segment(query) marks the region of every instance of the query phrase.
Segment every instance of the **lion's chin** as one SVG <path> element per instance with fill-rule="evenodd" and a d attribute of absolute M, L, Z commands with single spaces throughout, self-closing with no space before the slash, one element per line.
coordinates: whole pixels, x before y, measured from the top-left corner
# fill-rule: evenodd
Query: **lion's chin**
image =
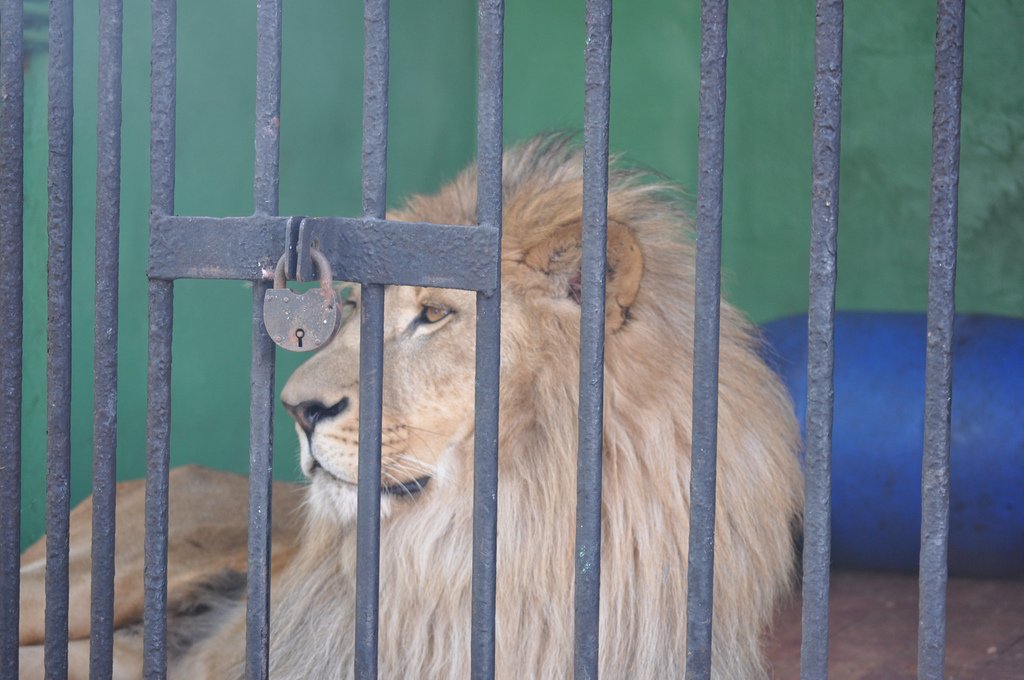
<path fill-rule="evenodd" d="M 311 482 L 308 494 L 308 506 L 313 513 L 322 518 L 341 525 L 346 525 L 355 522 L 357 515 L 357 491 L 356 487 L 336 479 L 324 473 L 310 475 Z M 382 518 L 386 512 L 382 504 Z"/>
<path fill-rule="evenodd" d="M 341 524 L 348 524 L 355 521 L 357 514 L 357 505 L 358 491 L 357 486 L 333 476 L 320 468 L 312 474 L 308 502 L 314 511 L 322 517 L 326 516 Z M 407 482 L 381 487 L 381 495 L 380 516 L 382 521 L 390 517 L 398 506 L 405 505 L 409 501 L 415 499 L 431 480 L 429 476 Z"/>
<path fill-rule="evenodd" d="M 355 522 L 357 515 L 357 487 L 353 485 L 324 473 L 313 475 L 308 498 L 308 502 L 312 510 L 323 519 L 328 519 L 340 525 L 347 525 Z M 394 508 L 394 497 L 389 494 L 381 493 L 380 515 L 381 521 L 391 518 Z"/>

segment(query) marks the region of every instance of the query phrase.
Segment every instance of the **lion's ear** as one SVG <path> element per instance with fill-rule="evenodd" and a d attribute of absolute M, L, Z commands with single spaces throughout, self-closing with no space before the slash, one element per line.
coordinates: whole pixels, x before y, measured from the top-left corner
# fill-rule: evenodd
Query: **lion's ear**
<path fill-rule="evenodd" d="M 644 263 L 643 255 L 637 238 L 626 225 L 609 220 L 607 234 L 606 316 L 606 332 L 612 332 L 622 326 L 635 299 L 640 286 Z M 553 294 L 580 303 L 582 250 L 580 223 L 574 223 L 557 228 L 548 233 L 544 239 L 531 247 L 525 255 L 524 264 L 547 275 Z"/>

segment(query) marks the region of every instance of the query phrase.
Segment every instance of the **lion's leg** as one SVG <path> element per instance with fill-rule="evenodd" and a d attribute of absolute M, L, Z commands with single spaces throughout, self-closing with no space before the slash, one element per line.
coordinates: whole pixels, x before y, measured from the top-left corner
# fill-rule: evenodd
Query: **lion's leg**
<path fill-rule="evenodd" d="M 45 677 L 44 666 L 44 650 L 43 645 L 31 645 L 19 647 L 19 680 L 40 680 Z"/>
<path fill-rule="evenodd" d="M 244 602 L 247 547 L 247 512 L 248 480 L 242 476 L 187 465 L 170 473 L 168 555 L 168 655 L 171 662 L 188 655 L 195 644 L 214 634 L 240 602 Z M 114 599 L 114 679 L 141 677 L 141 639 L 137 625 L 143 614 L 145 480 L 118 483 Z M 90 496 L 71 512 L 69 580 L 69 673 L 88 675 L 90 622 L 92 501 Z M 19 635 L 24 678 L 44 678 L 43 657 L 46 552 L 43 538 L 22 554 Z M 274 494 L 272 562 L 275 577 L 290 560 L 295 550 L 300 524 L 297 509 L 304 496 L 299 486 L 275 481 Z"/>
<path fill-rule="evenodd" d="M 44 645 L 37 645 L 23 646 L 19 648 L 19 680 L 41 680 L 45 677 L 44 656 Z M 68 648 L 68 680 L 89 680 L 90 648 L 89 639 L 71 641 Z"/>
<path fill-rule="evenodd" d="M 113 667 L 112 680 L 138 680 L 142 679 L 143 663 L 143 639 L 141 627 L 132 627 L 115 631 L 113 645 Z"/>
<path fill-rule="evenodd" d="M 112 680 L 139 680 L 142 676 L 142 663 L 143 639 L 139 629 L 115 630 L 114 638 Z M 44 646 L 40 644 L 19 647 L 19 680 L 41 680 L 45 677 L 44 656 Z M 68 680 L 89 680 L 90 664 L 90 640 L 86 638 L 70 642 L 68 649 Z"/>

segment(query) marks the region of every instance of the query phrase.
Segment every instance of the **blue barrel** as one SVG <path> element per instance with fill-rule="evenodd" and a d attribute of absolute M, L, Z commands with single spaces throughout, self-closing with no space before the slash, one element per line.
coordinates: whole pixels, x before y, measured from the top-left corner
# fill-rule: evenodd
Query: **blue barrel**
<path fill-rule="evenodd" d="M 847 568 L 916 571 L 919 559 L 921 511 L 921 467 L 925 378 L 926 317 L 922 314 L 840 312 L 836 314 L 832 516 L 832 554 L 834 566 Z M 951 576 L 1004 577 L 1024 575 L 1024 320 L 980 315 L 957 315 L 954 326 L 954 363 L 951 446 L 950 532 L 948 562 Z M 765 336 L 777 354 L 773 358 L 794 399 L 803 429 L 807 391 L 807 316 L 798 316 L 765 324 Z"/>

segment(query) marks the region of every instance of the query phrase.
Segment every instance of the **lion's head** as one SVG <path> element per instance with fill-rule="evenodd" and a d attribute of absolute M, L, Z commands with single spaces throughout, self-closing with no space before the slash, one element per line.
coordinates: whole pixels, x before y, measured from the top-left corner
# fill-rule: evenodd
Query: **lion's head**
<path fill-rule="evenodd" d="M 631 170 L 611 170 L 608 208 L 601 636 L 601 664 L 604 677 L 681 677 L 685 656 L 685 611 L 689 499 L 694 268 L 692 234 L 670 188 Z M 508 151 L 504 161 L 499 469 L 497 660 L 499 677 L 568 677 L 572 666 L 572 600 L 580 306 L 582 153 L 564 136 L 545 136 Z M 381 677 L 461 677 L 468 676 L 474 407 L 475 293 L 391 286 L 385 294 L 383 405 L 380 649 Z M 759 637 L 793 576 L 792 534 L 802 499 L 798 430 L 785 389 L 764 363 L 752 326 L 724 302 L 721 323 L 719 454 L 714 633 L 716 677 L 763 677 Z M 359 399 L 359 295 L 348 301 L 352 312 L 338 339 L 295 371 L 281 397 L 298 424 L 302 470 L 311 480 L 306 544 L 275 594 L 272 670 L 276 677 L 351 673 L 354 541 Z M 392 218 L 454 224 L 475 224 L 476 174 L 472 167 L 434 196 L 413 198 Z"/>

